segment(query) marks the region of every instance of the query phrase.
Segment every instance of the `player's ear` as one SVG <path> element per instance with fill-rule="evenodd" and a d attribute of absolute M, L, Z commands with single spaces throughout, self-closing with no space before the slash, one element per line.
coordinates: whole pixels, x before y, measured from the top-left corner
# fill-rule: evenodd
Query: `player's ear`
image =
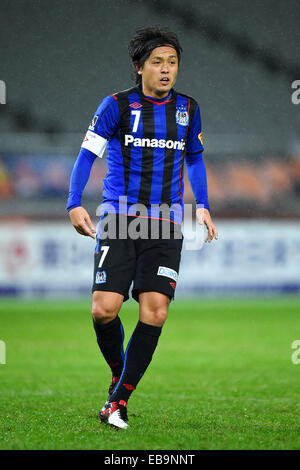
<path fill-rule="evenodd" d="M 135 61 L 134 65 L 136 69 L 138 74 L 141 75 L 142 73 L 142 67 L 139 67 L 138 63 L 136 62 Z"/>

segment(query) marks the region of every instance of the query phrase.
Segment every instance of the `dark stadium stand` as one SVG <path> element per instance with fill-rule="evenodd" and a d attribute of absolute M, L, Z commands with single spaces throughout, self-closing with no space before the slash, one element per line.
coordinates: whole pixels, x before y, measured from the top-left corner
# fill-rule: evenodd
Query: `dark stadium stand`
<path fill-rule="evenodd" d="M 108 94 L 132 85 L 127 45 L 136 27 L 157 24 L 166 25 L 177 32 L 182 42 L 184 53 L 176 88 L 195 97 L 200 103 L 202 118 L 210 202 L 215 215 L 221 217 L 247 216 L 295 217 L 300 215 L 299 192 L 299 108 L 291 102 L 291 82 L 299 68 L 299 27 L 296 12 L 300 10 L 296 0 L 290 0 L 288 9 L 281 1 L 253 1 L 249 10 L 247 3 L 237 5 L 234 0 L 224 3 L 215 1 L 198 4 L 191 0 L 170 2 L 119 0 L 114 2 L 91 0 L 88 9 L 84 0 L 30 2 L 18 0 L 18 8 L 7 0 L 2 0 L 0 21 L 1 79 L 5 81 L 7 89 L 7 104 L 0 106 L 0 189 L 2 215 L 36 214 L 36 197 L 42 198 L 50 209 L 50 216 L 64 216 L 64 203 L 67 193 L 70 173 L 89 122 L 100 100 Z M 98 161 L 83 196 L 92 209 L 98 202 L 106 163 Z M 190 186 L 186 184 L 186 201 L 192 201 Z M 14 60 L 17 37 L 22 38 L 18 43 L 18 60 Z"/>

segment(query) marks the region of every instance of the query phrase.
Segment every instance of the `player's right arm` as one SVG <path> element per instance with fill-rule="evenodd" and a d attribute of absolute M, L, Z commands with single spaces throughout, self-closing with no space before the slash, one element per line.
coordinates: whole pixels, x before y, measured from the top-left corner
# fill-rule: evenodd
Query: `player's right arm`
<path fill-rule="evenodd" d="M 69 213 L 72 224 L 77 232 L 83 235 L 95 238 L 95 230 L 88 213 L 81 205 L 81 199 L 83 191 L 88 181 L 92 166 L 97 156 L 102 158 L 109 140 L 115 132 L 119 122 L 119 117 L 118 108 L 115 97 L 109 95 L 100 104 L 93 118 L 82 144 L 80 152 L 74 165 L 70 181 L 69 195 L 66 209 Z"/>

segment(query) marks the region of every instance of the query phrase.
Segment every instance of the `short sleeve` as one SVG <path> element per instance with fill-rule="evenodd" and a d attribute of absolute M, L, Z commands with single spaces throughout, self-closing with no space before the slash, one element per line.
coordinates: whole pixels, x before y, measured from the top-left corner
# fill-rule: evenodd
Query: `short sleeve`
<path fill-rule="evenodd" d="M 96 111 L 84 139 L 82 143 L 82 147 L 90 151 L 101 158 L 103 155 L 108 142 L 115 133 L 118 128 L 120 121 L 117 99 L 113 94 L 103 99 Z"/>
<path fill-rule="evenodd" d="M 110 95 L 103 99 L 103 100 L 98 107 L 96 112 L 88 129 L 96 133 L 102 137 L 108 140 L 114 135 L 119 125 L 120 121 L 117 99 L 114 95 Z"/>
<path fill-rule="evenodd" d="M 202 128 L 200 112 L 199 106 L 197 104 L 196 110 L 193 117 L 188 134 L 186 149 L 186 153 L 187 157 L 190 156 L 202 153 L 204 149 L 203 145 L 202 132 Z"/>

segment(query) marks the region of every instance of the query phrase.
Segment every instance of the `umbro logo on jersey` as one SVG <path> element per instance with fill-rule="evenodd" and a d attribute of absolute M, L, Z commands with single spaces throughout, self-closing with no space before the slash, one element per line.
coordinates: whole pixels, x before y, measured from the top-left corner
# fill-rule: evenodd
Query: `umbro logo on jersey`
<path fill-rule="evenodd" d="M 142 107 L 142 104 L 141 104 L 137 102 L 133 102 L 135 103 L 131 103 L 129 106 L 134 109 L 138 109 L 138 108 Z"/>
<path fill-rule="evenodd" d="M 183 126 L 187 126 L 189 122 L 189 116 L 188 112 L 184 106 L 183 105 L 179 105 L 181 106 L 177 107 L 176 116 L 176 123 Z"/>
<path fill-rule="evenodd" d="M 184 150 L 185 146 L 185 142 L 182 138 L 181 141 L 177 141 L 160 139 L 139 138 L 135 138 L 131 135 L 125 135 L 125 146 L 127 146 L 132 143 L 134 147 L 143 147 L 162 148 Z"/>

